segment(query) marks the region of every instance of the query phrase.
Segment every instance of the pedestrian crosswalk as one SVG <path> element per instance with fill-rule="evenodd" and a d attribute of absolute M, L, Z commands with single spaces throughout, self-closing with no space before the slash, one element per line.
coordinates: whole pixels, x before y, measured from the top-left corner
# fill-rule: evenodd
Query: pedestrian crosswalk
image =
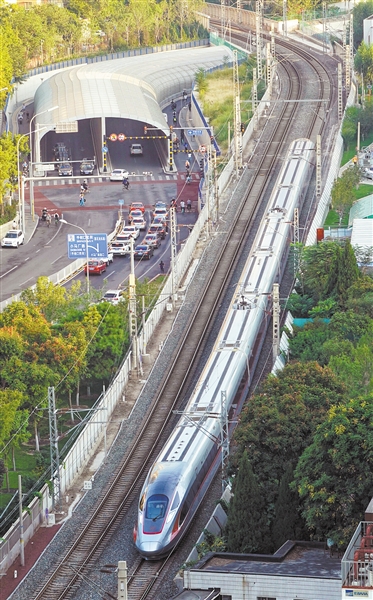
<path fill-rule="evenodd" d="M 34 186 L 45 187 L 51 186 L 72 185 L 78 185 L 84 182 L 82 181 L 86 179 L 89 185 L 109 183 L 109 173 L 107 176 L 91 177 L 77 177 L 55 178 L 54 177 L 46 178 L 34 182 Z M 185 173 L 162 173 L 156 174 L 150 173 L 138 175 L 136 174 L 130 174 L 130 184 L 149 182 L 176 181 L 181 180 L 185 180 Z M 192 173 L 192 181 L 200 180 L 200 173 Z M 121 184 L 121 182 L 110 182 L 114 184 Z"/>

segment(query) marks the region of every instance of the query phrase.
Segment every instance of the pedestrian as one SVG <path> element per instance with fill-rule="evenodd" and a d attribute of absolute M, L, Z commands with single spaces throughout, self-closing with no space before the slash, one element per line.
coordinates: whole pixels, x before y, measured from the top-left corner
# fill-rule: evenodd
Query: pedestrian
<path fill-rule="evenodd" d="M 191 210 L 192 204 L 190 199 L 188 199 L 187 202 L 187 209 L 189 213 Z"/>
<path fill-rule="evenodd" d="M 189 184 L 191 181 L 191 176 L 189 173 L 186 178 L 186 184 Z"/>
<path fill-rule="evenodd" d="M 159 264 L 161 272 L 162 273 L 164 273 L 164 263 L 161 259 L 161 262 Z"/>
<path fill-rule="evenodd" d="M 185 139 L 184 133 L 184 129 L 181 129 L 180 136 L 181 143 L 184 143 Z"/>
<path fill-rule="evenodd" d="M 186 160 L 185 165 L 186 170 L 190 171 L 189 170 L 190 168 L 190 164 L 189 160 Z"/>
<path fill-rule="evenodd" d="M 12 226 L 13 230 L 16 230 L 17 228 L 17 224 L 15 220 L 14 219 Z"/>
<path fill-rule="evenodd" d="M 191 113 L 191 102 L 188 103 L 188 108 Z"/>
<path fill-rule="evenodd" d="M 30 117 L 29 112 L 26 112 L 27 121 L 30 121 Z"/>
<path fill-rule="evenodd" d="M 185 213 L 185 203 L 182 199 L 180 203 L 181 211 L 183 213 Z"/>
<path fill-rule="evenodd" d="M 168 224 L 166 221 L 165 228 L 166 235 L 168 232 L 168 228 L 169 230 L 168 225 Z"/>
<path fill-rule="evenodd" d="M 176 199 L 172 199 L 170 204 L 170 208 L 175 208 L 175 212 L 177 208 Z"/>
<path fill-rule="evenodd" d="M 188 145 L 186 141 L 184 144 L 184 149 L 186 153 L 188 150 Z"/>
<path fill-rule="evenodd" d="M 82 192 L 80 195 L 80 203 L 79 201 L 80 206 L 84 206 L 85 200 L 84 194 Z"/>
<path fill-rule="evenodd" d="M 59 222 L 59 214 L 56 212 L 54 215 L 55 225 L 57 226 Z"/>
<path fill-rule="evenodd" d="M 51 221 L 51 217 L 48 213 L 46 217 L 47 226 L 50 227 Z"/>

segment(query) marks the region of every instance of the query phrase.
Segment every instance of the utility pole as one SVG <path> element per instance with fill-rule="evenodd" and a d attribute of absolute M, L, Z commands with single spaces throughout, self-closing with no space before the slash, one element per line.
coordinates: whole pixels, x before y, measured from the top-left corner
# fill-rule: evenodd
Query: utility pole
<path fill-rule="evenodd" d="M 262 48 L 262 0 L 257 0 L 256 3 L 256 43 L 257 65 L 257 76 L 259 80 L 263 79 L 262 60 L 261 50 Z"/>
<path fill-rule="evenodd" d="M 220 0 L 221 4 L 221 31 L 223 39 L 225 38 L 225 27 L 226 17 L 225 4 L 225 0 Z"/>
<path fill-rule="evenodd" d="M 57 425 L 55 401 L 55 392 L 54 387 L 48 387 L 48 397 L 49 419 L 50 448 L 51 468 L 51 480 L 53 485 L 52 500 L 52 510 L 59 506 L 60 500 L 60 476 L 59 467 L 60 469 L 59 457 L 58 438 L 59 440 Z"/>
<path fill-rule="evenodd" d="M 127 600 L 127 561 L 118 561 L 118 592 L 117 596 L 118 600 Z"/>
<path fill-rule="evenodd" d="M 177 300 L 177 288 L 178 284 L 177 267 L 177 229 L 176 212 L 174 206 L 170 210 L 170 217 L 171 251 L 171 266 L 172 288 L 172 295 L 174 304 Z"/>
<path fill-rule="evenodd" d="M 280 325 L 280 306 L 279 287 L 279 283 L 274 283 L 273 286 L 273 365 L 276 360 L 279 353 L 280 335 L 279 337 Z"/>
<path fill-rule="evenodd" d="M 354 40 L 353 21 L 353 14 L 351 11 L 350 16 L 350 27 L 349 36 L 350 56 L 350 65 L 352 69 L 352 67 L 354 63 Z"/>
<path fill-rule="evenodd" d="M 271 78 L 272 62 L 271 43 L 267 41 L 266 46 L 266 62 L 267 82 L 267 87 L 269 88 L 271 84 Z"/>
<path fill-rule="evenodd" d="M 293 223 L 294 231 L 294 278 L 295 279 L 299 270 L 299 214 L 299 209 L 296 207 L 294 210 L 294 219 Z"/>
<path fill-rule="evenodd" d="M 338 83 L 338 120 L 341 121 L 343 116 L 343 110 L 342 79 L 342 67 L 341 63 L 338 63 L 337 79 Z"/>
<path fill-rule="evenodd" d="M 234 50 L 233 84 L 234 90 L 234 114 L 235 156 L 235 162 L 236 178 L 239 174 L 239 171 L 242 167 L 242 141 L 241 120 L 240 97 L 239 75 L 238 70 L 238 55 L 236 50 Z"/>
<path fill-rule="evenodd" d="M 321 136 L 319 133 L 316 138 L 316 198 L 317 202 L 321 199 L 322 182 L 321 169 L 322 165 L 321 160 Z"/>
<path fill-rule="evenodd" d="M 229 436 L 228 419 L 227 402 L 227 398 L 226 391 L 221 390 L 221 402 L 220 425 L 220 436 L 222 468 L 222 492 L 223 494 L 228 483 L 227 478 L 227 470 L 229 458 Z"/>
<path fill-rule="evenodd" d="M 137 317 L 136 294 L 136 285 L 134 263 L 134 241 L 132 235 L 130 238 L 130 263 L 129 286 L 129 316 L 130 338 L 132 342 L 132 370 L 136 370 L 138 365 L 137 336 Z"/>
<path fill-rule="evenodd" d="M 257 73 L 256 68 L 253 68 L 253 75 L 252 96 L 252 107 L 253 117 L 255 114 L 255 120 L 256 118 L 256 111 L 258 104 L 257 83 Z"/>
<path fill-rule="evenodd" d="M 324 2 L 322 3 L 323 23 L 323 52 L 325 52 L 327 51 L 326 32 L 326 2 Z"/>
<path fill-rule="evenodd" d="M 350 45 L 346 43 L 346 54 L 345 73 L 346 93 L 347 96 L 348 94 L 350 89 L 351 83 L 351 60 Z M 339 68 L 339 63 L 338 66 Z"/>
<path fill-rule="evenodd" d="M 287 37 L 287 0 L 283 0 L 283 36 L 286 37 Z"/>
<path fill-rule="evenodd" d="M 237 9 L 238 23 L 241 23 L 242 21 L 242 13 L 241 15 L 242 4 L 241 0 L 237 0 Z"/>
<path fill-rule="evenodd" d="M 18 475 L 18 481 L 19 503 L 19 510 L 20 532 L 20 558 L 21 566 L 25 566 L 24 543 L 24 533 L 23 516 L 22 493 L 22 479 L 21 475 Z"/>

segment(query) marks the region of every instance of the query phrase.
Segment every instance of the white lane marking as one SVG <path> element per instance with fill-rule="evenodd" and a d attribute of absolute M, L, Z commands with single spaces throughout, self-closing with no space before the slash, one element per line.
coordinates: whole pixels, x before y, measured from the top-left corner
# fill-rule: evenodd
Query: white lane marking
<path fill-rule="evenodd" d="M 15 266 L 11 269 L 8 271 L 4 273 L 0 276 L 0 279 L 8 274 L 17 268 L 18 268 L 18 265 Z"/>
<path fill-rule="evenodd" d="M 56 260 L 51 263 L 52 265 L 54 264 L 59 260 L 61 260 L 59 259 L 63 257 L 66 255 L 60 255 L 59 257 L 55 259 Z"/>
<path fill-rule="evenodd" d="M 113 271 L 104 278 L 107 279 L 115 273 L 115 271 Z"/>
<path fill-rule="evenodd" d="M 31 259 L 30 258 L 30 257 L 28 257 L 23 261 L 26 262 Z"/>
<path fill-rule="evenodd" d="M 25 285 L 26 283 L 34 279 L 34 277 L 32 277 L 27 280 L 21 283 L 21 286 Z"/>

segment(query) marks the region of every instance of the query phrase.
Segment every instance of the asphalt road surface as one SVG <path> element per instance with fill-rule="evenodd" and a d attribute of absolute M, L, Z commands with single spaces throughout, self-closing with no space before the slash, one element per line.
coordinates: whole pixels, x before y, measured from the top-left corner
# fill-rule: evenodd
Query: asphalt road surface
<path fill-rule="evenodd" d="M 81 227 L 88 233 L 109 233 L 114 230 L 120 208 L 119 200 L 124 200 L 123 215 L 127 223 L 128 208 L 132 201 L 141 201 L 145 204 L 147 224 L 151 222 L 153 205 L 158 200 L 162 200 L 169 206 L 171 199 L 176 196 L 177 188 L 176 180 L 131 182 L 130 190 L 123 190 L 121 183 L 103 183 L 91 185 L 85 207 L 79 207 L 79 184 L 42 186 L 35 188 L 35 214 L 41 214 L 42 207 L 46 206 L 51 213 L 58 212 L 67 221 Z M 49 276 L 63 268 L 70 262 L 67 256 L 67 233 L 80 233 L 77 228 L 62 223 L 56 228 L 53 222 L 48 229 L 45 222 L 40 221 L 34 235 L 29 243 L 16 249 L 10 248 L 0 249 L 0 302 L 36 283 L 38 277 L 44 275 Z M 113 262 L 102 276 L 90 276 L 90 286 L 100 289 L 116 288 L 125 283 L 130 269 L 130 261 L 128 257 L 115 257 Z M 170 243 L 168 234 L 150 261 L 135 261 L 136 278 L 152 277 L 159 273 L 159 261 L 164 260 L 166 272 L 170 265 Z M 179 224 L 193 224 L 198 216 L 195 202 L 192 213 L 178 214 L 177 219 Z M 189 234 L 188 227 L 180 227 L 177 238 L 180 244 Z M 85 285 L 85 277 L 82 273 L 75 276 Z M 143 231 L 138 238 L 139 243 L 147 231 Z"/>

